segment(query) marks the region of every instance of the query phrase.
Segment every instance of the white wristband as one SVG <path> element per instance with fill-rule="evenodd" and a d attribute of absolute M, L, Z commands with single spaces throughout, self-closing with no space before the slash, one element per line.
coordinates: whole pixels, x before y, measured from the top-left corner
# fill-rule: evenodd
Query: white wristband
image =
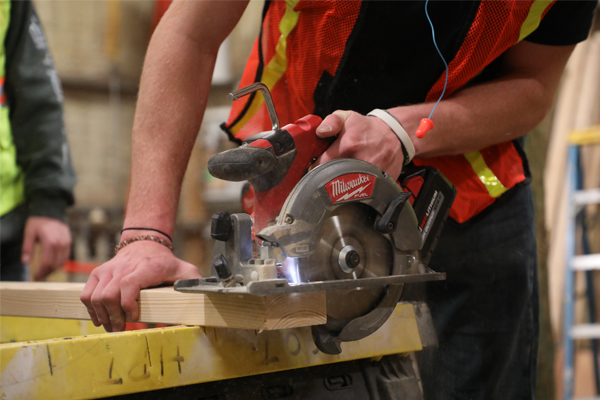
<path fill-rule="evenodd" d="M 404 160 L 404 164 L 409 163 L 414 157 L 415 153 L 415 149 L 413 144 L 409 136 L 406 131 L 397 119 L 387 111 L 382 109 L 374 109 L 366 115 L 369 116 L 373 116 L 377 117 L 387 124 L 391 129 L 397 136 L 408 154 L 408 160 Z"/>

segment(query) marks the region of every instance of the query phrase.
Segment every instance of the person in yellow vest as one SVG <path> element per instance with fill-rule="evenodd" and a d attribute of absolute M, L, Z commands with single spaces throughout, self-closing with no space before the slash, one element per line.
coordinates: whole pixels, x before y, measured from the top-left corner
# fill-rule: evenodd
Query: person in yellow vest
<path fill-rule="evenodd" d="M 326 1 L 289 0 L 265 2 L 260 35 L 248 61 L 240 86 L 260 80 L 270 88 L 282 126 L 312 112 L 326 119 L 316 132 L 323 137 L 338 137 L 318 162 L 339 158 L 356 158 L 371 162 L 396 177 L 407 162 L 437 167 L 457 186 L 458 195 L 430 263 L 433 269 L 446 272 L 448 280 L 427 285 L 427 294 L 440 344 L 438 349 L 421 353 L 420 361 L 425 399 L 533 399 L 537 360 L 538 306 L 536 246 L 530 176 L 521 138 L 549 112 L 563 69 L 576 43 L 587 38 L 596 1 L 529 0 L 515 1 Z M 132 181 L 122 239 L 131 242 L 91 275 L 81 296 L 94 323 L 112 331 L 123 330 L 125 319 L 135 321 L 139 314 L 137 299 L 142 288 L 200 276 L 196 267 L 173 256 L 170 248 L 182 177 L 206 107 L 217 50 L 242 15 L 247 2 L 182 2 L 174 2 L 153 34 L 144 68 L 133 132 Z M 235 141 L 271 127 L 261 96 L 251 96 L 236 102 L 224 128 Z M 381 398 L 399 398 L 397 367 L 386 368 L 372 385 Z M 415 136 L 421 119 L 428 117 L 445 89 L 445 93 L 432 118 L 436 127 L 423 138 Z M 448 64 L 448 73 L 432 39 L 429 16 L 436 32 L 437 45 Z M 397 121 L 366 115 L 375 109 L 385 110 Z M 162 243 L 140 239 L 149 230 L 162 239 Z M 393 129 L 401 124 L 407 133 L 399 139 Z"/>
<path fill-rule="evenodd" d="M 5 280 L 28 280 L 28 265 L 32 259 L 35 243 L 41 246 L 40 264 L 34 278 L 40 280 L 63 265 L 70 253 L 71 235 L 66 220 L 66 208 L 74 202 L 73 191 L 75 176 L 71 162 L 63 120 L 62 91 L 41 25 L 31 2 L 27 0 L 23 1 L 0 0 L 0 75 L 1 97 L 0 120 L 0 204 L 1 250 L 0 279 Z"/>

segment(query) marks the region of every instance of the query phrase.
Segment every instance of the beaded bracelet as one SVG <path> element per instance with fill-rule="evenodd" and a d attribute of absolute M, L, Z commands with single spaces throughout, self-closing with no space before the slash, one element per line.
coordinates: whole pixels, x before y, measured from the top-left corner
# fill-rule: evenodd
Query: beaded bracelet
<path fill-rule="evenodd" d="M 121 230 L 121 235 L 124 231 L 133 230 L 140 230 L 153 231 L 161 234 L 168 238 L 171 242 L 173 241 L 171 237 L 165 233 L 157 229 L 152 228 L 138 227 L 129 227 Z"/>
<path fill-rule="evenodd" d="M 147 235 L 143 235 L 141 236 L 136 236 L 122 241 L 117 245 L 115 247 L 115 255 L 124 247 L 134 242 L 139 241 L 143 241 L 147 240 L 156 242 L 168 248 L 172 251 L 174 251 L 173 245 L 167 241 L 159 237 Z"/>

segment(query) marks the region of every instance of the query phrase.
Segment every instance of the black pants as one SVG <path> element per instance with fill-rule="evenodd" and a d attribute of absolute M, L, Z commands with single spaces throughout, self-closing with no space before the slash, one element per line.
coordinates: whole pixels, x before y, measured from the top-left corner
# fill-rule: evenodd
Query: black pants
<path fill-rule="evenodd" d="M 459 226 L 455 223 L 447 223 L 430 264 L 434 270 L 447 273 L 447 281 L 426 283 L 426 293 L 439 341 L 439 348 L 418 352 L 418 357 L 426 400 L 507 400 L 534 399 L 537 358 L 539 300 L 538 295 L 536 242 L 531 188 L 527 186 L 515 190 L 495 205 L 493 210 L 469 225 Z"/>
<path fill-rule="evenodd" d="M 5 281 L 24 281 L 28 280 L 28 266 L 21 263 L 21 252 L 23 241 L 24 229 L 27 216 L 27 210 L 26 206 L 22 205 L 4 215 L 0 219 L 0 236 L 1 240 L 0 259 L 0 280 Z"/>

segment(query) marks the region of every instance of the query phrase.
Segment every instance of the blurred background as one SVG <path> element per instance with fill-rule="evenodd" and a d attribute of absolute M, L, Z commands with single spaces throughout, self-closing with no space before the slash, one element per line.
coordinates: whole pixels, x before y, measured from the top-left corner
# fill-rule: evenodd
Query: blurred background
<path fill-rule="evenodd" d="M 129 178 L 131 132 L 138 88 L 145 52 L 153 30 L 170 1 L 158 0 L 52 1 L 34 0 L 64 89 L 65 121 L 78 182 L 76 189 L 76 205 L 69 210 L 69 222 L 73 235 L 72 259 L 59 271 L 47 278 L 53 281 L 85 281 L 92 268 L 111 258 L 119 238 Z M 597 11 L 593 33 L 587 41 L 578 45 L 566 69 L 554 110 L 527 138 L 527 151 L 534 177 L 533 183 L 536 201 L 542 307 L 538 399 L 558 399 L 562 386 L 564 313 L 565 282 L 570 270 L 566 268 L 569 191 L 566 184 L 568 137 L 574 131 L 600 136 L 600 23 Z M 174 243 L 177 256 L 198 266 L 204 275 L 209 274 L 212 244 L 209 236 L 210 216 L 217 211 L 240 211 L 241 186 L 212 179 L 205 170 L 207 157 L 230 146 L 218 125 L 226 120 L 231 102 L 228 93 L 235 89 L 259 28 L 263 0 L 252 0 L 239 24 L 221 48 L 214 75 L 209 104 L 191 159 L 183 186 Z M 578 396 L 598 396 L 600 384 L 595 340 L 579 340 L 575 347 L 575 391 Z M 594 279 L 595 272 L 574 274 L 575 322 L 594 322 L 599 316 L 596 293 L 600 293 L 600 279 Z M 600 214 L 597 204 L 579 209 L 580 221 L 577 230 L 577 252 L 600 253 Z M 585 188 L 600 188 L 600 145 L 581 146 L 581 162 L 578 172 Z M 30 272 L 35 273 L 35 261 Z"/>
<path fill-rule="evenodd" d="M 153 30 L 171 1 L 140 0 L 136 1 L 35 1 L 63 87 L 65 119 L 73 162 L 79 180 L 75 189 L 76 205 L 69 211 L 69 220 L 73 235 L 72 260 L 63 272 L 55 273 L 49 280 L 85 280 L 90 268 L 111 258 L 122 226 L 123 211 L 128 188 L 131 144 L 131 133 L 139 83 L 146 49 Z M 176 233 L 174 239 L 177 255 L 198 266 L 204 273 L 210 270 L 210 256 L 205 256 L 208 235 L 206 221 L 214 211 L 226 207 L 237 211 L 240 205 L 240 184 L 213 180 L 205 170 L 206 161 L 209 156 L 228 145 L 226 136 L 218 126 L 226 120 L 231 102 L 228 95 L 236 86 L 259 29 L 262 1 L 252 1 L 241 22 L 221 48 L 215 70 L 209 104 L 198 140 L 194 149 L 183 187 Z M 65 273 L 76 274 L 67 277 Z"/>

